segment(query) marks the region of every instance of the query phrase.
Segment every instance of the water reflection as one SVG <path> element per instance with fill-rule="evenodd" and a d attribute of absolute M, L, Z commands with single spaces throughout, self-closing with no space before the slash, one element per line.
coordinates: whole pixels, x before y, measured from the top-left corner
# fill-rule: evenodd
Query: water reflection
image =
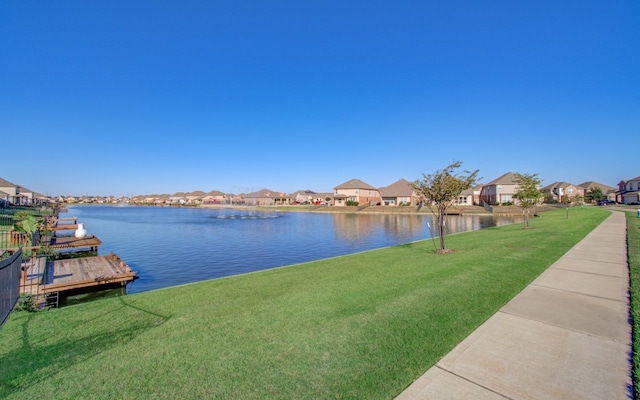
<path fill-rule="evenodd" d="M 473 215 L 469 216 L 447 216 L 445 220 L 445 233 L 455 233 L 481 229 L 489 227 L 511 224 L 522 221 L 522 217 L 509 216 L 495 217 L 488 215 Z"/>
<path fill-rule="evenodd" d="M 431 238 L 429 224 L 433 225 L 430 214 L 295 213 L 285 213 L 235 210 L 144 207 L 80 206 L 70 207 L 63 217 L 76 216 L 88 230 L 103 241 L 99 254 L 116 253 L 138 273 L 140 278 L 128 287 L 128 292 L 132 293 L 208 279 L 266 269 L 411 242 Z M 449 216 L 446 221 L 446 232 L 453 233 L 516 222 L 521 219 L 511 217 L 475 216 Z"/>
<path fill-rule="evenodd" d="M 357 245 L 373 238 L 384 241 L 380 236 L 390 239 L 395 244 L 406 243 L 412 241 L 429 238 L 436 234 L 435 219 L 431 214 L 369 214 L 345 213 L 345 214 L 332 214 L 334 234 L 342 240 Z M 515 223 L 521 221 L 521 217 L 507 216 L 496 217 L 489 215 L 471 215 L 467 216 L 445 216 L 445 234 L 450 234 Z"/>
<path fill-rule="evenodd" d="M 381 236 L 391 239 L 394 244 L 404 243 L 410 241 L 418 240 L 423 233 L 425 221 L 429 221 L 432 217 L 419 215 L 393 214 L 373 214 L 340 213 L 336 214 L 332 214 L 333 224 L 333 228 L 335 236 L 348 243 L 356 245 Z"/>

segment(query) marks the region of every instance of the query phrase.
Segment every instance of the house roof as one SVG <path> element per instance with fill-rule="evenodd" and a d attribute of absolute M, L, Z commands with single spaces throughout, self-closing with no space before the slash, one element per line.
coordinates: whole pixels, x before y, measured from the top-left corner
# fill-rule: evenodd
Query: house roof
<path fill-rule="evenodd" d="M 570 183 L 566 182 L 562 181 L 564 182 L 555 182 L 551 184 L 544 187 L 542 188 L 544 189 L 548 189 L 550 190 L 554 188 L 566 188 L 570 186 L 572 186 L 576 187 L 581 185 L 574 185 Z"/>
<path fill-rule="evenodd" d="M 298 190 L 292 193 L 294 194 L 291 195 L 297 195 L 302 194 L 302 195 L 306 194 L 309 195 L 313 195 L 317 193 L 309 189 L 305 189 L 307 190 Z"/>
<path fill-rule="evenodd" d="M 18 187 L 18 185 L 16 185 L 4 179 L 0 178 L 0 187 Z"/>
<path fill-rule="evenodd" d="M 277 198 L 288 197 L 286 193 L 279 192 L 267 189 L 263 189 L 258 191 L 246 194 L 243 194 L 242 197 L 247 198 Z"/>
<path fill-rule="evenodd" d="M 225 194 L 223 192 L 215 190 L 211 190 L 211 191 L 205 194 L 205 196 L 225 196 Z"/>
<path fill-rule="evenodd" d="M 409 182 L 405 179 L 401 179 L 386 187 L 380 187 L 379 191 L 382 197 L 411 197 L 414 193 L 413 188 L 411 187 Z"/>
<path fill-rule="evenodd" d="M 511 172 L 508 172 L 490 182 L 485 186 L 488 186 L 502 184 L 514 185 L 517 184 L 515 180 L 515 173 Z"/>
<path fill-rule="evenodd" d="M 610 191 L 611 190 L 615 190 L 615 188 L 611 186 L 606 185 L 596 182 L 592 181 L 588 181 L 582 183 L 578 185 L 588 191 L 589 190 L 593 188 L 599 188 L 604 192 Z"/>
<path fill-rule="evenodd" d="M 362 189 L 377 190 L 376 188 L 358 179 L 352 179 L 339 185 L 335 187 L 334 186 L 334 190 L 345 189 Z"/>

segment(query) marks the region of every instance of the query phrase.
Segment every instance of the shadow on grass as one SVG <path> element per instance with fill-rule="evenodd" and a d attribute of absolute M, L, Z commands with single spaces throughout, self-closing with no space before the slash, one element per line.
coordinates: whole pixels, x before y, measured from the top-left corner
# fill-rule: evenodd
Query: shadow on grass
<path fill-rule="evenodd" d="M 120 346 L 132 340 L 137 336 L 167 322 L 172 316 L 167 316 L 127 303 L 122 297 L 118 297 L 121 305 L 98 315 L 90 320 L 77 323 L 72 329 L 68 329 L 57 338 L 34 337 L 29 328 L 38 313 L 25 313 L 25 318 L 21 325 L 23 346 L 0 357 L 1 374 L 0 399 L 49 378 L 54 374 L 102 353 L 116 346 Z M 96 325 L 97 322 L 102 327 L 100 332 L 88 332 L 83 328 Z"/>
<path fill-rule="evenodd" d="M 424 252 L 426 254 L 436 254 L 438 251 L 438 247 L 432 239 L 426 239 L 420 242 L 411 242 L 394 246 L 393 247 L 401 249 L 405 249 L 414 251 L 415 250 L 420 252 Z M 428 242 L 426 241 L 430 241 L 433 243 L 433 247 L 429 244 L 424 244 Z"/>

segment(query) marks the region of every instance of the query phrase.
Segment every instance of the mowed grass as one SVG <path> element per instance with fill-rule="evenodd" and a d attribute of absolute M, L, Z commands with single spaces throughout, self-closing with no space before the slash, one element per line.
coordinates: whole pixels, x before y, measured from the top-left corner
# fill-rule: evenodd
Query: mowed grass
<path fill-rule="evenodd" d="M 635 398 L 640 398 L 640 296 L 640 218 L 638 218 L 636 210 L 627 213 L 627 230 L 628 258 L 630 273 L 630 283 L 631 315 L 633 323 L 633 369 Z"/>
<path fill-rule="evenodd" d="M 608 216 L 608 211 L 585 207 L 566 218 L 564 210 L 549 212 L 531 221 L 528 231 L 520 224 L 449 236 L 447 242 L 454 254 L 436 255 L 430 240 L 272 270 L 121 297 L 44 312 L 14 314 L 0 331 L 0 398 L 109 398 L 304 399 L 333 398 L 356 399 L 390 399 L 398 394 Z"/>

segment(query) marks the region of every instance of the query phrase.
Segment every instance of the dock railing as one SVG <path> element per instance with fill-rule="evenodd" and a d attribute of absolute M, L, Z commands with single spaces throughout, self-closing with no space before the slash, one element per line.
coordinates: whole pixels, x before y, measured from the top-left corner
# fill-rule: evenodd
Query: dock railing
<path fill-rule="evenodd" d="M 22 251 L 20 249 L 8 258 L 0 261 L 0 326 L 4 323 L 17 303 L 20 293 L 21 266 L 22 262 Z"/>
<path fill-rule="evenodd" d="M 19 247 L 26 246 L 32 247 L 36 247 L 41 245 L 41 235 L 40 231 L 34 231 L 32 234 L 24 233 L 14 230 L 8 231 L 0 231 L 0 250 L 14 250 Z"/>

